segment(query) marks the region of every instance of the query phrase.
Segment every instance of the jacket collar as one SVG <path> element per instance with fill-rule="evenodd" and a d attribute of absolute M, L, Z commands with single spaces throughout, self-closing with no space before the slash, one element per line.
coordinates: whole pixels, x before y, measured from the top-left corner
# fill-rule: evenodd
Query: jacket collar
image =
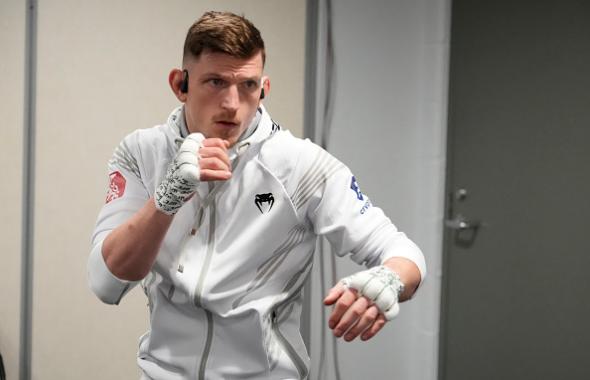
<path fill-rule="evenodd" d="M 252 121 L 248 127 L 240 137 L 238 141 L 228 152 L 230 160 L 233 160 L 247 151 L 249 148 L 262 142 L 271 136 L 279 128 L 273 121 L 263 105 L 260 105 Z M 184 111 L 184 104 L 173 110 L 166 123 L 173 129 L 178 140 L 183 140 L 189 133 L 186 125 Z"/>

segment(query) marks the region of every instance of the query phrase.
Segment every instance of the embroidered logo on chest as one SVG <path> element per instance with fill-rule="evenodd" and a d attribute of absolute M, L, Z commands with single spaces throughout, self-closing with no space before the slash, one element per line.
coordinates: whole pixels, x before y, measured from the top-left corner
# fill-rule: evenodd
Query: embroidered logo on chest
<path fill-rule="evenodd" d="M 256 194 L 254 203 L 260 211 L 262 213 L 266 213 L 270 212 L 271 209 L 274 204 L 274 197 L 272 193 L 266 193 L 264 194 Z"/>

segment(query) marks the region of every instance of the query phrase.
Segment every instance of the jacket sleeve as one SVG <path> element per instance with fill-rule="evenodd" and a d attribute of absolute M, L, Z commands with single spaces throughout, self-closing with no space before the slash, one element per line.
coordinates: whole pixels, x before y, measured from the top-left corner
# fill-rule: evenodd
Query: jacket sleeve
<path fill-rule="evenodd" d="M 373 205 L 367 195 L 362 193 L 354 176 L 347 167 L 320 147 L 308 141 L 309 145 L 305 156 L 313 160 L 305 159 L 307 168 L 300 172 L 304 173 L 299 182 L 304 184 L 306 196 L 306 216 L 313 226 L 315 233 L 326 237 L 330 243 L 334 253 L 339 256 L 344 256 L 349 253 L 352 260 L 369 268 L 380 264 L 393 257 L 402 257 L 413 261 L 419 269 L 422 283 L 426 275 L 426 267 L 424 257 L 421 251 L 403 232 L 399 231 L 381 209 Z"/>
<path fill-rule="evenodd" d="M 140 154 L 138 146 L 138 133 L 132 133 L 124 139 L 116 149 L 108 165 L 108 188 L 105 203 L 99 213 L 92 238 L 91 250 L 87 265 L 89 286 L 99 299 L 108 304 L 118 304 L 124 295 L 134 287 L 140 281 L 128 281 L 117 278 L 107 267 L 102 254 L 102 247 L 104 240 L 111 231 L 126 221 L 140 209 L 150 197 L 142 179 L 142 172 L 140 164 Z"/>

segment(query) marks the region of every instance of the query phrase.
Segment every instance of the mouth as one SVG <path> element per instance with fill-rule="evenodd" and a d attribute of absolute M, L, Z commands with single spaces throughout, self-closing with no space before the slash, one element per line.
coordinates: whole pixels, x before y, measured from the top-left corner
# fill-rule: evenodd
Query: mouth
<path fill-rule="evenodd" d="M 239 126 L 240 124 L 234 121 L 223 120 L 219 120 L 214 122 L 216 126 L 218 126 L 224 128 L 231 128 Z"/>

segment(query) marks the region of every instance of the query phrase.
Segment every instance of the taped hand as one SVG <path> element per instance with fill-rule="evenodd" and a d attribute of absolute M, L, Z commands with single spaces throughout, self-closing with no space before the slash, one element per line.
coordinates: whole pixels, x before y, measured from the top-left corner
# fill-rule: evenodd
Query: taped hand
<path fill-rule="evenodd" d="M 175 214 L 178 210 L 195 191 L 200 181 L 199 153 L 204 137 L 201 133 L 192 133 L 186 137 L 179 149 L 175 157 L 168 167 L 166 175 L 155 191 L 155 200 L 156 208 L 169 215 Z"/>
<path fill-rule="evenodd" d="M 404 291 L 404 286 L 398 274 L 384 266 L 378 266 L 367 270 L 358 272 L 341 280 L 344 286 L 348 288 L 356 289 L 359 294 L 366 297 L 373 302 L 384 315 L 388 321 L 396 317 L 399 313 L 399 295 Z"/>
<path fill-rule="evenodd" d="M 342 280 L 335 285 L 324 300 L 324 305 L 335 305 L 329 319 L 329 325 L 336 337 L 344 336 L 345 341 L 350 341 L 360 336 L 361 340 L 368 340 L 377 334 L 389 319 L 393 318 L 400 311 L 397 303 L 398 295 L 402 292 L 403 286 L 396 273 L 384 267 L 379 267 L 357 273 Z M 392 293 L 390 288 L 399 289 Z"/>

